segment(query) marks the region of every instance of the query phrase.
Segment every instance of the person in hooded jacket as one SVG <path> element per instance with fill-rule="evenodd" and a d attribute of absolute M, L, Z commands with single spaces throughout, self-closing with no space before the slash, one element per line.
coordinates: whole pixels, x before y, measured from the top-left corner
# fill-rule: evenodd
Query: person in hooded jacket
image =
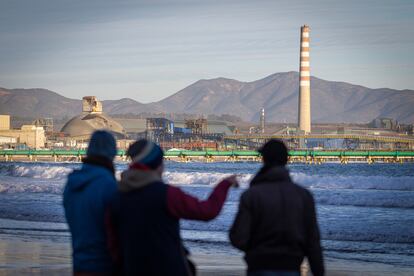
<path fill-rule="evenodd" d="M 119 183 L 119 191 L 114 210 L 114 221 L 117 226 L 121 251 L 123 272 L 127 275 L 141 276 L 179 276 L 194 275 L 194 271 L 191 267 L 186 257 L 186 250 L 183 245 L 180 237 L 179 220 L 183 219 L 209 221 L 218 215 L 223 205 L 230 187 L 238 185 L 235 176 L 226 178 L 217 185 L 206 200 L 200 200 L 183 192 L 180 188 L 166 184 L 162 181 L 163 163 L 163 151 L 159 146 L 152 142 L 145 140 L 139 140 L 130 146 L 127 153 L 132 159 L 128 169 L 121 174 L 121 179 Z"/>
<path fill-rule="evenodd" d="M 322 252 L 320 244 L 320 237 L 313 196 L 308 190 L 293 183 L 285 166 L 288 160 L 288 149 L 281 140 L 270 140 L 258 151 L 262 154 L 264 165 L 252 180 L 248 189 L 241 195 L 238 212 L 230 231 L 230 242 L 237 248 L 245 252 L 245 258 L 248 268 L 247 276 L 299 276 L 301 263 L 306 256 L 314 276 L 324 276 L 324 268 Z"/>
<path fill-rule="evenodd" d="M 113 161 L 117 151 L 114 137 L 108 131 L 97 131 L 92 134 L 87 152 L 87 156 L 82 161 L 83 163 L 81 169 L 75 170 L 69 174 L 63 195 L 63 203 L 66 219 L 71 233 L 72 241 L 73 271 L 74 275 L 112 275 L 114 271 L 114 265 L 109 246 L 108 236 L 113 234 L 107 232 L 110 227 L 109 223 L 110 211 L 110 207 L 117 191 L 117 185 L 114 173 L 114 168 Z"/>

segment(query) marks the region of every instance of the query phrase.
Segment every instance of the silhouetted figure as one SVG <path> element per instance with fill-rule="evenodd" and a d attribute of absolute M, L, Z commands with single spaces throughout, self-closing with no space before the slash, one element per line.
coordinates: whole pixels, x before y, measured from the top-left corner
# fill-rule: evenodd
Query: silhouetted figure
<path fill-rule="evenodd" d="M 314 276 L 324 275 L 324 268 L 322 252 L 320 244 L 320 236 L 315 211 L 315 205 L 312 194 L 308 190 L 293 183 L 285 166 L 288 159 L 288 151 L 285 145 L 280 140 L 270 140 L 258 151 L 262 154 L 264 165 L 252 180 L 249 188 L 241 196 L 238 213 L 230 231 L 230 238 L 232 245 L 245 252 L 245 259 L 248 264 L 248 276 L 261 275 L 300 275 L 300 266 L 304 258 L 307 257 Z"/>
<path fill-rule="evenodd" d="M 83 159 L 83 163 L 80 170 L 76 170 L 69 174 L 67 183 L 64 190 L 63 198 L 63 202 L 66 218 L 72 238 L 73 271 L 75 275 L 109 275 L 113 272 L 114 268 L 108 247 L 107 233 L 108 219 L 110 212 L 110 206 L 117 191 L 117 186 L 114 174 L 113 160 L 116 154 L 116 143 L 114 138 L 109 132 L 103 131 L 95 131 L 92 136 L 87 151 L 87 157 Z"/>
<path fill-rule="evenodd" d="M 183 192 L 180 188 L 165 184 L 161 178 L 164 169 L 163 162 L 163 151 L 158 145 L 146 140 L 140 140 L 131 145 L 127 153 L 133 159 L 128 169 L 122 173 L 119 185 L 119 197 L 114 209 L 114 217 L 117 224 L 120 242 L 121 254 L 123 258 L 123 269 L 126 275 L 142 276 L 153 275 L 179 276 L 194 275 L 186 257 L 187 253 L 180 238 L 179 219 L 201 220 L 207 221 L 215 218 L 221 210 L 230 187 L 237 184 L 234 176 L 225 179 L 216 186 L 207 200 L 202 201 Z"/>

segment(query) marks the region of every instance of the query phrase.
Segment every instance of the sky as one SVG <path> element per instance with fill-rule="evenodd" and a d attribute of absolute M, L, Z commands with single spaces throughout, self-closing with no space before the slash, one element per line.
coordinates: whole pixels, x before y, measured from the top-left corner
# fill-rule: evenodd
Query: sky
<path fill-rule="evenodd" d="M 374 88 L 414 89 L 414 0 L 366 0 L 264 1 L 260 0 L 218 1 L 177 0 L 171 1 L 41 0 L 0 0 L 0 87 L 11 88 L 46 88 L 71 98 L 80 98 L 85 95 L 94 95 L 101 99 L 118 99 L 128 97 L 144 103 L 160 100 L 201 79 L 223 77 L 246 81 L 253 81 L 277 72 L 298 71 L 299 63 L 299 38 L 300 26 L 306 24 L 310 26 L 311 72 L 313 76 L 332 81 L 342 81 Z"/>

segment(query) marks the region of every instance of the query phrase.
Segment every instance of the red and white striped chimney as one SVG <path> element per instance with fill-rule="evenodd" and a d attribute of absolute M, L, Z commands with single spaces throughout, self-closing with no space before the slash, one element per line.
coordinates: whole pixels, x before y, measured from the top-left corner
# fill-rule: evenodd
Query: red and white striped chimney
<path fill-rule="evenodd" d="M 309 44 L 309 33 L 310 29 L 308 25 L 301 26 L 301 34 L 300 57 L 300 82 L 299 99 L 298 122 L 299 130 L 303 131 L 306 134 L 311 132 L 311 121 L 310 98 L 310 61 L 309 56 L 310 51 Z"/>

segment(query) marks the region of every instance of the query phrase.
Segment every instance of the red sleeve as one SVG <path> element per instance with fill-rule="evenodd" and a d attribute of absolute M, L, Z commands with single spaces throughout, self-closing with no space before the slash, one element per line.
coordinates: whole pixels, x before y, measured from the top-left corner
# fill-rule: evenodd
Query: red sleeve
<path fill-rule="evenodd" d="M 201 220 L 206 221 L 214 219 L 220 212 L 223 206 L 225 200 L 227 196 L 228 191 L 232 183 L 228 181 L 222 181 L 216 186 L 211 194 L 207 200 L 202 201 L 188 194 L 187 194 L 177 187 L 172 186 L 168 186 L 167 195 L 167 206 L 170 213 L 173 217 L 194 220 Z"/>

